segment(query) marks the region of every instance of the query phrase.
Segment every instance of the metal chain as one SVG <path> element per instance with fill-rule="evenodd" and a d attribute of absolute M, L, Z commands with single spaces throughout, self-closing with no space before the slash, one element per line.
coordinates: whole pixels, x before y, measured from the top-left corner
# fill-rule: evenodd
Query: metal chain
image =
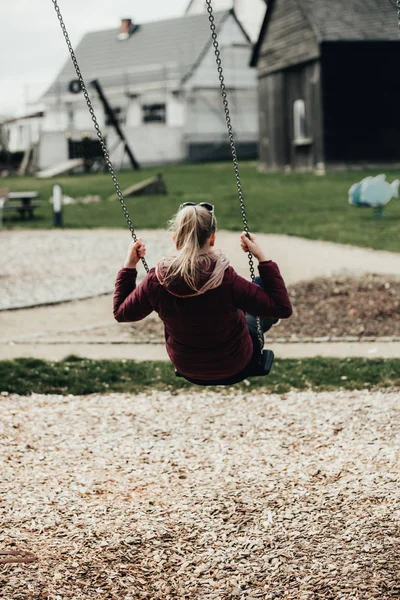
<path fill-rule="evenodd" d="M 222 99 L 225 115 L 228 134 L 231 150 L 240 206 L 245 234 L 249 237 L 249 230 L 242 186 L 240 174 L 236 147 L 227 94 L 221 56 L 212 5 L 212 0 L 205 0 L 207 8 L 215 55 L 219 79 Z M 261 320 L 257 316 L 257 334 L 262 349 L 264 346 L 264 337 L 261 326 Z M 248 255 L 251 278 L 255 283 L 255 269 L 253 260 L 253 256 L 249 251 Z"/>
<path fill-rule="evenodd" d="M 104 157 L 106 163 L 125 217 L 134 242 L 136 242 L 137 238 L 133 224 L 129 215 L 121 189 L 119 185 L 113 165 L 106 144 L 105 140 L 102 134 L 95 114 L 94 109 L 85 84 L 79 65 L 68 34 L 57 0 L 52 0 L 64 37 L 68 47 L 75 70 L 92 119 L 97 136 L 99 140 Z M 148 274 L 149 268 L 145 259 L 141 258 L 143 265 Z"/>
<path fill-rule="evenodd" d="M 100 129 L 79 65 L 66 28 L 57 0 L 52 0 L 76 73 L 91 116 L 92 121 L 103 152 L 104 157 L 114 185 L 118 198 L 120 202 L 133 239 L 136 243 L 137 239 L 134 227 L 129 215 L 115 172 L 105 141 Z M 206 0 L 207 7 L 220 84 L 221 92 L 233 162 L 243 224 L 245 233 L 249 238 L 249 231 L 237 155 L 225 83 L 220 52 L 211 0 Z M 261 326 L 261 321 L 257 317 L 257 332 L 261 348 L 263 348 L 264 342 L 264 338 Z M 250 252 L 248 253 L 250 272 L 252 281 L 255 282 L 255 272 L 253 256 Z M 143 265 L 148 274 L 149 268 L 144 258 L 141 258 Z M 400 23 L 400 0 L 397 0 L 399 12 L 399 25 Z"/>
<path fill-rule="evenodd" d="M 400 35 L 400 0 L 397 0 L 396 4 L 397 8 L 398 21 L 399 33 L 399 37 Z"/>

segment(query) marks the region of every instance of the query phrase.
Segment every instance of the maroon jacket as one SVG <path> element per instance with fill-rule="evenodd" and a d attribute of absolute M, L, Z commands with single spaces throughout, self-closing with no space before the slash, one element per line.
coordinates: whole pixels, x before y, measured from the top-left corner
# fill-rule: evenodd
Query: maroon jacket
<path fill-rule="evenodd" d="M 231 266 L 226 269 L 221 285 L 202 294 L 190 297 L 193 292 L 184 282 L 166 288 L 160 283 L 153 268 L 136 288 L 137 269 L 122 268 L 118 273 L 114 293 L 114 317 L 119 322 L 132 322 L 141 320 L 153 311 L 157 312 L 164 324 L 167 351 L 172 363 L 179 372 L 193 379 L 204 380 L 217 380 L 232 376 L 244 369 L 251 359 L 253 351 L 253 343 L 246 324 L 245 312 L 261 317 L 280 318 L 288 318 L 292 313 L 291 303 L 277 264 L 271 261 L 259 262 L 259 272 L 265 289 L 246 280 L 237 274 Z"/>

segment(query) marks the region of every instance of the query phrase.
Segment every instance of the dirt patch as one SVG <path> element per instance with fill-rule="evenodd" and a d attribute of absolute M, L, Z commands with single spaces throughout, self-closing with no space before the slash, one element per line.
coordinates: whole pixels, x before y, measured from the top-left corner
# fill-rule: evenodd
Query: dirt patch
<path fill-rule="evenodd" d="M 345 337 L 354 336 L 363 338 L 388 336 L 400 337 L 400 280 L 376 275 L 368 275 L 359 279 L 341 278 L 337 277 L 330 279 L 319 278 L 308 282 L 299 283 L 288 287 L 294 310 L 291 319 L 282 321 L 278 327 L 274 327 L 267 333 L 266 338 L 272 340 L 286 338 Z M 139 342 L 163 340 L 163 325 L 154 313 L 144 321 L 127 326 L 126 333 Z"/>
<path fill-rule="evenodd" d="M 290 296 L 292 300 L 294 311 L 292 318 L 287 321 L 282 321 L 281 327 L 272 330 L 268 335 L 273 338 L 281 335 L 305 337 L 344 336 L 374 337 L 381 336 L 400 336 L 400 279 L 395 279 L 374 275 L 369 275 L 357 280 L 344 278 L 318 279 L 305 283 L 300 283 L 290 287 Z"/>

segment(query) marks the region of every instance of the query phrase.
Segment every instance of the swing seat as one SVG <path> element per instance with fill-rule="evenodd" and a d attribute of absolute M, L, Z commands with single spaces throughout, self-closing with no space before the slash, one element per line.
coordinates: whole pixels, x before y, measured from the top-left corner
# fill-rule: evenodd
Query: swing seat
<path fill-rule="evenodd" d="M 175 370 L 175 376 L 186 379 L 190 383 L 195 383 L 198 385 L 212 386 L 210 385 L 233 385 L 242 381 L 245 379 L 253 377 L 262 377 L 266 376 L 270 373 L 274 359 L 274 353 L 270 350 L 263 350 L 258 363 L 242 377 L 235 378 L 235 377 L 228 378 L 224 380 L 220 380 L 214 384 L 210 381 L 201 382 L 198 380 L 195 382 L 188 379 L 177 370 Z"/>
<path fill-rule="evenodd" d="M 249 377 L 266 376 L 270 373 L 274 359 L 274 355 L 273 351 L 269 350 L 264 350 L 261 354 L 260 360 L 258 364 L 256 369 L 254 370 L 255 372 L 248 375 Z"/>

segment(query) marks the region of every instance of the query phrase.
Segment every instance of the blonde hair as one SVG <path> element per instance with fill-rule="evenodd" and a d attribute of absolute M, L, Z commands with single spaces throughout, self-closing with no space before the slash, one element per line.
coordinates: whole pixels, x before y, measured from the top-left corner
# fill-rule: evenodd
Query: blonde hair
<path fill-rule="evenodd" d="M 201 254 L 201 250 L 207 241 L 216 230 L 216 220 L 214 215 L 204 207 L 198 205 L 194 206 L 187 206 L 180 209 L 169 222 L 169 229 L 174 233 L 177 250 L 179 251 L 179 255 L 168 260 L 167 267 L 164 279 L 165 283 L 173 281 L 182 278 L 191 289 L 198 293 L 199 276 L 211 265 L 212 257 L 210 254 Z"/>

